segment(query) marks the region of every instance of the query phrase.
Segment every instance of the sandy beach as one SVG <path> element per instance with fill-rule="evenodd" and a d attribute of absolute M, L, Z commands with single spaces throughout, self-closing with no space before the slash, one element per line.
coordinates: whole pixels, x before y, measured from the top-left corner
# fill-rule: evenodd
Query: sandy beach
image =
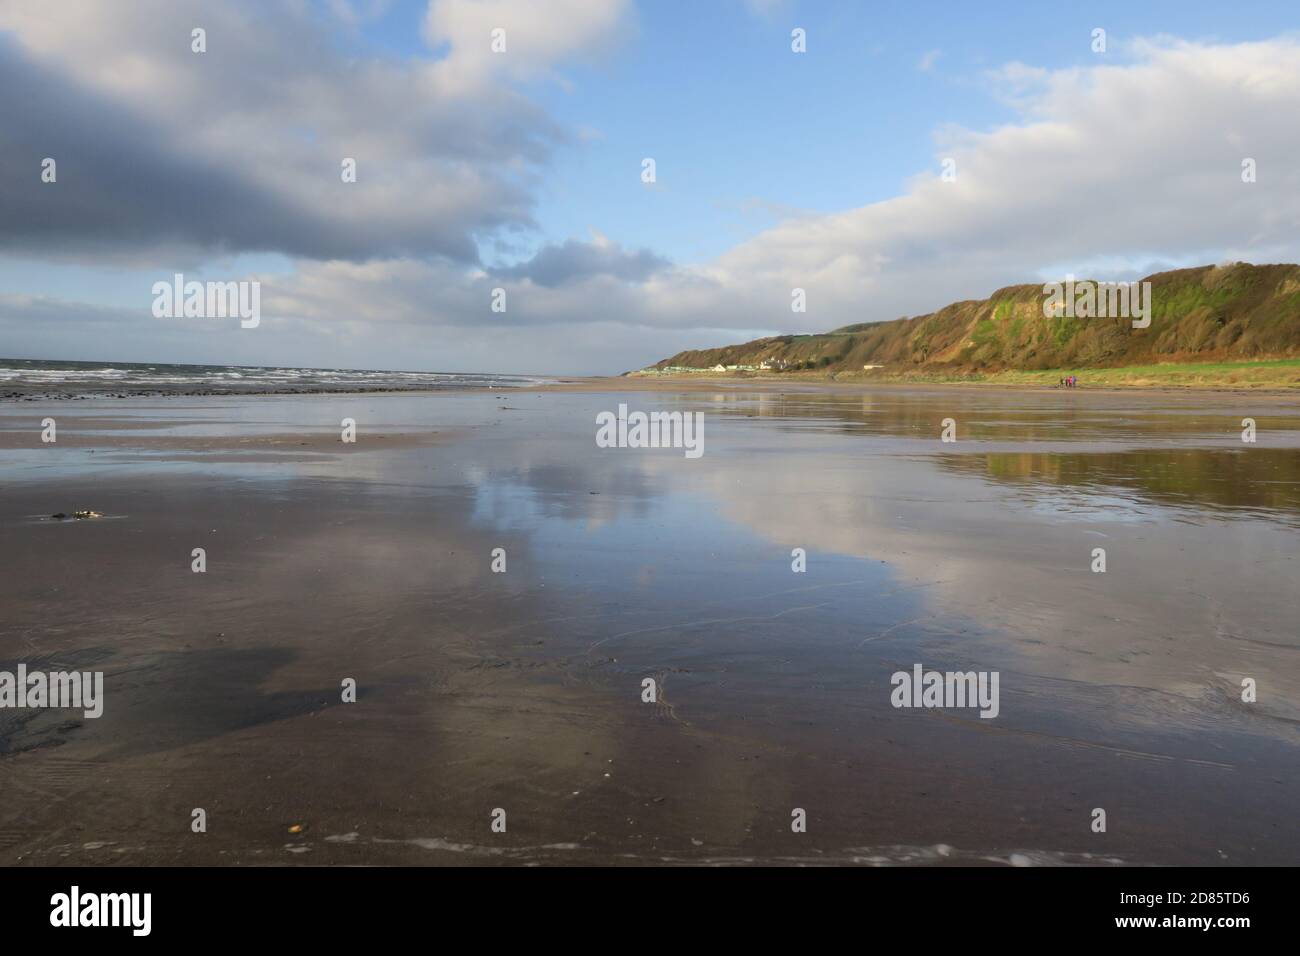
<path fill-rule="evenodd" d="M 104 715 L 94 720 L 68 710 L 0 709 L 0 862 L 11 864 L 987 863 L 993 865 L 1293 864 L 1300 855 L 1294 812 L 1300 793 L 1300 661 L 1297 657 L 1300 399 L 1283 396 L 800 386 L 600 380 L 531 389 L 29 401 L 0 404 L 0 459 L 4 470 L 0 667 L 104 672 Z M 890 675 L 915 666 L 1000 673 L 1000 713 L 895 708 Z M 618 407 L 703 413 L 705 454 L 693 461 L 676 449 L 598 448 L 596 416 Z M 58 420 L 57 443 L 41 443 L 44 417 Z M 1257 421 L 1257 443 L 1241 442 L 1241 418 Z M 356 443 L 339 441 L 342 419 L 356 420 Z M 1258 701 L 1241 701 L 1242 679 L 1257 681 Z M 1106 574 L 1090 570 L 1096 547 L 1107 550 Z M 1106 833 L 1090 827 L 1093 808 L 1106 808 Z M 792 810 L 806 811 L 807 832 L 791 832 Z M 943 419 L 954 419 L 957 441 L 940 441 Z M 192 549 L 205 549 L 206 571 L 192 571 Z M 194 809 L 206 811 L 206 833 L 192 831 Z M 643 703 L 644 679 L 654 679 L 658 700 Z M 493 549 L 505 549 L 506 571 L 493 572 Z M 101 517 L 53 521 L 83 508 Z"/>

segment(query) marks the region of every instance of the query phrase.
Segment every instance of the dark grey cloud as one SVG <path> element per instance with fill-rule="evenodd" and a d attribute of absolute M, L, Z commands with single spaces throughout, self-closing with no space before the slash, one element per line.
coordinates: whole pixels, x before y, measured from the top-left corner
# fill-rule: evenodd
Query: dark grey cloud
<path fill-rule="evenodd" d="M 138 253 L 164 258 L 182 248 L 210 253 L 275 252 L 295 257 L 358 260 L 404 256 L 478 262 L 478 238 L 499 231 L 532 229 L 534 178 L 567 135 L 544 111 L 509 89 L 486 87 L 448 92 L 424 64 L 373 59 L 356 63 L 329 45 L 320 26 L 301 21 L 283 8 L 273 15 L 242 5 L 195 11 L 143 5 L 123 7 L 100 43 L 129 66 L 128 53 L 144 65 L 139 80 L 121 82 L 75 68 L 82 54 L 74 21 L 62 56 L 50 56 L 46 45 L 24 43 L 17 31 L 0 35 L 0 210 L 0 250 L 53 258 L 119 258 Z M 209 53 L 196 55 L 189 50 L 190 23 L 209 23 Z M 222 29 L 221 20 L 237 8 L 257 21 L 254 29 Z M 357 159 L 357 183 L 343 183 L 339 173 L 344 156 Z M 41 182 L 41 161 L 48 156 L 57 162 L 57 183 Z M 140 23 L 142 13 L 156 12 L 170 27 Z"/>
<path fill-rule="evenodd" d="M 508 268 L 494 270 L 493 274 L 506 279 L 526 279 L 546 288 L 554 288 L 598 276 L 605 276 L 629 282 L 643 282 L 654 274 L 671 267 L 672 263 L 647 249 L 626 251 L 617 243 L 605 240 L 589 243 L 571 239 L 561 243 L 544 246 L 531 259 Z"/>
<path fill-rule="evenodd" d="M 325 223 L 310 210 L 291 209 L 278 195 L 244 179 L 236 165 L 223 166 L 223 157 L 186 155 L 177 148 L 175 135 L 27 60 L 12 40 L 0 34 L 0 89 L 26 91 L 26 96 L 0 96 L 0 155 L 4 156 L 5 174 L 0 179 L 0 245 L 21 254 L 91 252 L 142 246 L 162 248 L 173 242 L 223 251 L 287 251 L 312 256 L 343 256 L 364 246 L 354 238 L 331 237 Z M 41 181 L 42 161 L 48 156 L 56 161 L 56 183 Z"/>

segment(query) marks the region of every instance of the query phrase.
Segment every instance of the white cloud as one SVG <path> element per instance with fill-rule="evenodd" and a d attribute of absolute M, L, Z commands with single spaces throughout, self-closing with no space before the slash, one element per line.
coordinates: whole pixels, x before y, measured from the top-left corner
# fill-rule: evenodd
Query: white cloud
<path fill-rule="evenodd" d="M 53 154 L 65 168 L 56 191 L 23 176 L 0 179 L 0 244 L 97 260 L 111 249 L 135 246 L 275 251 L 321 259 L 408 255 L 476 261 L 478 237 L 500 230 L 531 229 L 537 179 L 555 147 L 574 137 L 508 82 L 547 69 L 558 59 L 606 48 L 625 23 L 627 0 L 584 0 L 561 11 L 528 2 L 435 2 L 428 16 L 447 47 L 442 58 L 352 57 L 338 47 L 331 23 L 298 4 L 203 3 L 198 0 L 140 0 L 118 5 L 91 0 L 63 0 L 56 6 L 0 4 L 0 80 L 25 96 L 0 98 L 0 151 L 21 166 Z M 476 16 L 511 24 L 514 40 L 502 77 L 481 74 L 488 36 L 475 34 Z M 197 25 L 207 30 L 207 53 L 191 51 L 191 31 Z M 345 157 L 357 160 L 357 182 L 344 185 L 339 173 Z M 368 2 L 341 7 L 361 17 L 383 9 Z"/>
<path fill-rule="evenodd" d="M 432 48 L 450 47 L 447 56 L 434 68 L 438 80 L 459 91 L 502 79 L 526 80 L 548 75 L 559 62 L 597 58 L 625 37 L 632 14 L 631 0 L 548 0 L 544 3 L 533 0 L 431 0 L 423 27 L 423 36 Z M 503 30 L 504 52 L 493 52 L 492 43 L 494 30 Z"/>
<path fill-rule="evenodd" d="M 952 126 L 938 133 L 934 169 L 916 176 L 898 198 L 831 215 L 806 216 L 780 224 L 723 255 L 705 270 L 721 293 L 710 314 L 752 325 L 744 310 L 759 302 L 787 301 L 791 286 L 805 287 L 810 301 L 805 327 L 820 328 L 925 311 L 1057 269 L 1085 273 L 1092 262 L 1122 260 L 1137 266 L 1154 261 L 1300 258 L 1300 170 L 1291 159 L 1300 152 L 1300 126 L 1283 118 L 1300 114 L 1300 44 L 1290 39 L 1234 45 L 1144 44 L 1135 47 L 1133 63 L 1041 72 L 1014 65 L 988 78 L 994 92 L 1014 94 L 1021 110 L 1021 120 L 983 133 Z M 1259 182 L 1242 183 L 1240 162 L 1248 156 L 1258 163 Z M 956 182 L 939 179 L 940 157 L 956 159 Z"/>

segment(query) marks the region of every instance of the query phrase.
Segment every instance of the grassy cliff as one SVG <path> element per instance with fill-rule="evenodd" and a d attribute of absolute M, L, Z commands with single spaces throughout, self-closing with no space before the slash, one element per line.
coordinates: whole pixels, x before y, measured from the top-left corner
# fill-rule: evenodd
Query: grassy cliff
<path fill-rule="evenodd" d="M 729 347 L 682 352 L 658 363 L 649 370 L 785 363 L 787 372 L 921 381 L 972 380 L 1055 382 L 1054 375 L 1095 369 L 1088 381 L 1118 384 L 1229 384 L 1258 385 L 1300 385 L 1300 266 L 1235 264 L 1169 271 L 1151 276 L 1151 327 L 1135 330 L 1127 318 L 1045 318 L 1043 285 L 1019 285 L 998 290 L 986 299 L 954 303 L 930 314 L 887 322 L 852 325 L 821 334 L 776 336 Z M 880 370 L 863 371 L 863 365 L 880 365 Z"/>

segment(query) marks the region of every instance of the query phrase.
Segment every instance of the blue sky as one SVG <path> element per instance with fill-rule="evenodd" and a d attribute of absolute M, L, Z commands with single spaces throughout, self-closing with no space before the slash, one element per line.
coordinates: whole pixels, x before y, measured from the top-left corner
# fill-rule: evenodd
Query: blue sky
<path fill-rule="evenodd" d="M 59 106 L 12 116 L 0 150 L 14 157 L 76 136 L 58 125 L 69 104 L 94 116 L 114 108 L 167 145 L 117 209 L 98 210 L 139 162 L 70 194 L 24 184 L 10 199 L 19 210 L 62 197 L 59 242 L 16 214 L 0 259 L 0 300 L 19 336 L 3 353 L 107 347 L 151 359 L 347 364 L 540 371 L 621 371 L 684 348 L 911 314 L 1060 270 L 1111 269 L 1118 275 L 1233 256 L 1266 259 L 1292 255 L 1286 236 L 1295 171 L 1279 118 L 1288 94 L 1272 90 L 1269 78 L 1296 65 L 1296 15 L 1286 3 L 904 3 L 588 0 L 324 0 L 308 5 L 233 2 L 218 12 L 194 0 L 144 0 L 110 18 L 88 0 L 53 7 L 22 3 L 0 16 L 0 63 L 39 87 L 58 83 Z M 181 269 L 194 278 L 262 277 L 272 312 L 261 338 L 195 337 L 134 322 L 150 283 Z M 1071 218 L 1082 198 L 1139 217 L 1120 242 L 1081 222 L 1040 242 L 1012 240 L 1013 221 Z M 326 185 L 301 182 L 361 143 L 365 187 L 389 176 L 355 211 Z M 947 217 L 924 181 L 950 152 L 966 171 Z M 1277 156 L 1246 209 L 1235 206 L 1237 156 Z M 151 178 L 204 188 L 212 167 L 232 180 L 210 198 L 151 190 Z M 1129 100 L 1145 119 L 1110 170 L 1106 158 Z M 510 24 L 512 52 L 498 61 L 480 57 L 485 23 Z M 487 290 L 505 281 L 517 306 L 506 319 L 478 314 Z M 213 48 L 203 61 L 173 42 L 197 22 L 209 23 Z M 780 308 L 792 285 L 810 285 L 811 314 L 796 319 Z M 1213 159 L 1196 160 L 1199 145 L 1162 157 L 1137 141 L 1149 134 L 1154 144 L 1205 144 Z M 1167 215 L 1196 202 L 1213 207 L 1198 230 Z M 557 337 L 585 343 L 577 367 L 561 368 Z M 128 146 L 85 143 L 103 168 Z M 649 189 L 639 179 L 642 158 L 654 157 L 659 181 Z M 39 298 L 40 330 L 15 317 Z M 1108 51 L 1100 57 L 1090 47 L 1093 28 L 1107 30 Z M 807 30 L 807 54 L 790 52 L 792 28 Z M 561 264 L 560 281 L 543 278 L 541 261 Z M 158 77 L 123 82 L 143 62 Z M 132 316 L 100 340 L 115 310 Z M 252 130 L 242 146 L 217 129 Z M 94 207 L 101 220 L 80 225 L 79 208 Z M 214 222 L 247 205 L 249 221 Z M 478 260 L 446 250 L 468 241 Z M 75 318 L 104 309 L 94 329 Z M 1049 143 L 1062 130 L 1059 169 Z M 1218 103 L 1219 114 L 1197 115 L 1201 103 Z"/>
<path fill-rule="evenodd" d="M 589 227 L 610 229 L 613 237 L 658 250 L 678 262 L 708 259 L 778 221 L 765 205 L 830 213 L 899 195 L 909 177 L 934 166 L 934 130 L 948 123 L 983 129 L 1013 120 L 1015 114 L 991 94 L 982 72 L 1012 60 L 1056 68 L 1092 65 L 1091 30 L 1102 25 L 1111 41 L 1170 33 L 1185 39 L 1230 41 L 1266 38 L 1300 26 L 1297 8 L 1284 2 L 1234 4 L 1229 17 L 1221 4 L 1108 2 L 1069 4 L 992 2 L 971 6 L 949 2 L 785 3 L 756 15 L 740 0 L 641 3 L 638 39 L 600 66 L 566 69 L 573 91 L 545 83 L 537 98 L 571 127 L 598 130 L 601 136 L 567 152 L 542 192 L 537 216 L 548 238 L 586 237 Z M 373 34 L 376 42 L 407 44 L 423 5 L 405 2 Z M 642 157 L 655 156 L 663 188 L 652 195 L 639 188 L 635 177 Z M 791 55 L 789 30 L 796 25 L 808 31 L 809 55 Z M 619 236 L 609 223 L 635 223 L 635 233 Z M 940 51 L 928 72 L 918 66 L 930 51 Z"/>

